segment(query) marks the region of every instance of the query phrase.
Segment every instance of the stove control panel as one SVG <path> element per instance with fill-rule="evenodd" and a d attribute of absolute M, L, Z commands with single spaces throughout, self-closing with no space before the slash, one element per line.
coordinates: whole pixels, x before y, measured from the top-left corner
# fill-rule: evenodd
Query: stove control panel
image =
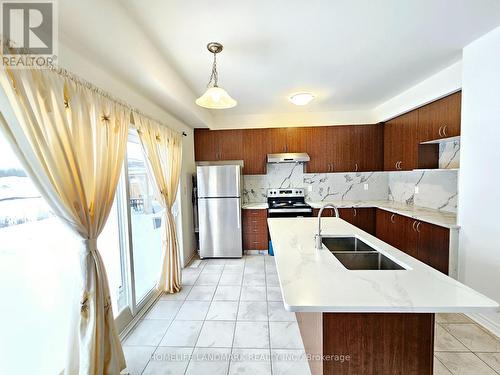
<path fill-rule="evenodd" d="M 279 188 L 281 189 L 268 189 L 267 192 L 267 196 L 268 198 L 287 197 L 304 197 L 305 193 L 303 188 L 295 188 L 285 189 Z"/>

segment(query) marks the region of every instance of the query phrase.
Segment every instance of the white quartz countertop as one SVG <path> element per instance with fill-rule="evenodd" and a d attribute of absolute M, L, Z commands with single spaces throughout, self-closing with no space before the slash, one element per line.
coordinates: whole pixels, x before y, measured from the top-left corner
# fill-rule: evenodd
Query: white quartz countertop
<path fill-rule="evenodd" d="M 406 270 L 348 270 L 340 262 L 325 246 L 322 250 L 315 250 L 314 236 L 317 231 L 317 218 L 269 218 L 268 222 L 284 304 L 288 311 L 331 312 L 486 312 L 500 311 L 498 303 L 404 253 L 341 219 L 328 217 L 322 219 L 322 235 L 355 236 L 406 268 Z"/>
<path fill-rule="evenodd" d="M 266 203 L 246 203 L 242 205 L 242 209 L 268 209 L 268 204 Z"/>
<path fill-rule="evenodd" d="M 452 229 L 458 227 L 455 213 L 421 207 L 407 205 L 407 204 L 390 201 L 327 201 L 321 202 L 307 201 L 313 208 L 320 208 L 325 204 L 330 203 L 340 208 L 358 207 L 363 208 L 378 208 L 415 219 Z"/>

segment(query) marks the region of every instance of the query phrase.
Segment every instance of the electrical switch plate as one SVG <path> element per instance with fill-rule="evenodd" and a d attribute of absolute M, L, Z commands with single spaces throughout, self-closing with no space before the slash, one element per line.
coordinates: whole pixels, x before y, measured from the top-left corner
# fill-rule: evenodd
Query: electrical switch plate
<path fill-rule="evenodd" d="M 415 194 L 419 194 L 419 187 L 417 186 L 415 186 Z"/>
<path fill-rule="evenodd" d="M 308 185 L 308 192 L 312 192 L 313 188 L 312 185 Z"/>
<path fill-rule="evenodd" d="M 368 183 L 364 183 L 364 190 L 368 190 L 369 186 Z"/>

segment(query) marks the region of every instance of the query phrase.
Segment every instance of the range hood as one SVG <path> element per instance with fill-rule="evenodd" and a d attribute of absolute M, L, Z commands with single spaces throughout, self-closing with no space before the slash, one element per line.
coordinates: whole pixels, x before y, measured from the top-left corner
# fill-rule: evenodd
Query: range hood
<path fill-rule="evenodd" d="M 267 157 L 267 162 L 270 163 L 287 163 L 306 162 L 310 161 L 310 156 L 306 153 L 279 153 L 275 154 L 268 154 Z"/>

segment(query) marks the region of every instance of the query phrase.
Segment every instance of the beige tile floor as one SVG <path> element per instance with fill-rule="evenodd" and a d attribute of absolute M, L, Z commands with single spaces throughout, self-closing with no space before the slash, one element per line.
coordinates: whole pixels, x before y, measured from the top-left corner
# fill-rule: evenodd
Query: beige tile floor
<path fill-rule="evenodd" d="M 205 260 L 197 262 L 197 267 L 189 267 L 183 270 L 183 289 L 179 294 L 162 296 L 146 314 L 123 343 L 128 366 L 125 372 L 131 375 L 174 375 L 178 374 L 241 375 L 310 375 L 298 327 L 294 315 L 284 310 L 273 256 L 253 255 L 234 260 Z M 436 314 L 436 324 L 434 374 L 439 375 L 500 375 L 500 340 L 462 314 Z"/>

